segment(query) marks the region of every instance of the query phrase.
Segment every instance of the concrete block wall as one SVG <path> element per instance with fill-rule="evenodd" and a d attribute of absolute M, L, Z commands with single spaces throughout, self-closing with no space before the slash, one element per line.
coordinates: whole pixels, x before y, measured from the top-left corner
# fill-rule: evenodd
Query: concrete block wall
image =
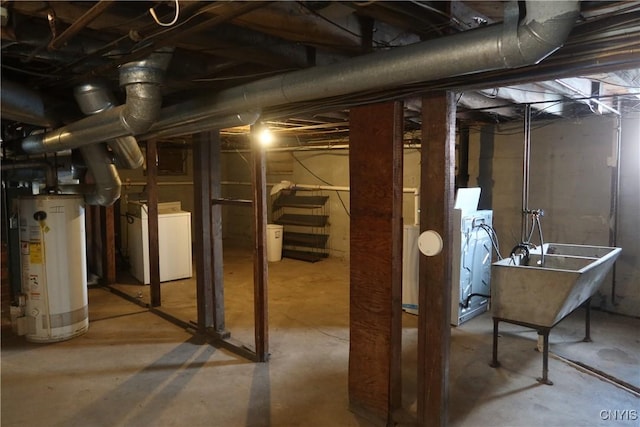
<path fill-rule="evenodd" d="M 297 184 L 318 185 L 326 185 L 327 181 L 332 186 L 349 187 L 349 151 L 345 149 L 275 152 L 269 152 L 267 158 L 267 183 L 276 184 L 283 180 L 287 180 Z M 350 193 L 345 191 L 323 191 L 329 198 L 329 208 L 330 256 L 339 257 L 345 259 L 349 259 L 349 228 L 350 224 L 349 209 Z M 229 243 L 246 246 L 251 245 L 251 211 L 242 207 L 223 207 L 223 236 Z M 241 156 L 249 160 L 249 152 L 224 152 L 223 156 L 222 181 L 250 182 L 250 169 Z M 418 149 L 405 149 L 405 162 L 404 187 L 416 187 L 419 183 L 419 171 L 420 154 Z M 250 186 L 224 184 L 223 191 L 224 197 L 251 197 Z M 406 224 L 414 224 L 414 196 L 408 193 L 403 197 L 403 215 Z"/>
<path fill-rule="evenodd" d="M 617 245 L 624 249 L 617 263 L 616 268 L 615 300 L 614 311 L 634 316 L 640 316 L 640 227 L 638 221 L 640 214 L 640 113 L 635 113 L 623 118 L 622 126 L 620 198 L 618 216 L 618 232 Z"/>
<path fill-rule="evenodd" d="M 297 184 L 318 185 L 329 185 L 345 187 L 349 187 L 349 151 L 341 148 L 340 150 L 304 151 L 290 152 L 293 167 L 292 182 Z M 350 227 L 350 196 L 349 192 L 324 191 L 322 194 L 329 196 L 329 230 L 330 236 L 328 244 L 330 249 L 330 255 L 347 259 L 349 255 Z"/>
<path fill-rule="evenodd" d="M 576 120 L 534 121 L 532 133 L 530 208 L 542 208 L 545 212 L 542 222 L 545 241 L 609 246 L 611 198 L 616 120 L 613 116 L 593 116 Z M 523 133 L 521 124 L 503 126 L 488 126 L 472 129 L 470 136 L 469 186 L 484 187 L 480 208 L 494 209 L 494 225 L 499 236 L 503 255 L 507 255 L 515 244 L 520 241 L 521 227 Z M 603 285 L 595 303 L 605 309 L 634 316 L 640 316 L 640 235 L 636 221 L 640 207 L 640 118 L 637 114 L 624 119 L 623 126 L 620 197 L 617 245 L 624 249 L 616 267 L 615 297 L 611 297 L 613 284 L 611 276 Z M 284 179 L 300 184 L 324 184 L 304 168 L 302 164 L 325 181 L 338 186 L 348 186 L 348 150 L 286 152 L 269 153 L 267 182 L 276 183 Z M 330 197 L 330 255 L 349 259 L 349 218 L 335 192 L 326 192 Z M 251 244 L 251 213 L 247 208 L 225 207 L 224 237 L 229 241 Z M 238 153 L 223 153 L 223 180 L 250 182 L 250 169 Z M 417 149 L 405 149 L 404 168 L 404 187 L 414 187 L 420 182 L 420 154 Z M 250 186 L 223 185 L 225 197 L 251 197 Z M 404 194 L 403 213 L 405 224 L 413 223 L 413 196 Z M 345 192 L 340 194 L 345 205 L 349 209 L 349 194 Z M 242 153 L 248 161 L 249 153 Z"/>
<path fill-rule="evenodd" d="M 587 244 L 609 246 L 611 217 L 612 161 L 615 157 L 616 118 L 594 116 L 581 119 L 544 122 L 534 122 L 531 138 L 530 208 L 541 208 L 546 212 L 542 220 L 544 240 L 548 242 Z M 491 206 L 484 207 L 494 209 L 494 226 L 498 234 L 503 256 L 520 240 L 521 228 L 523 137 L 522 126 L 508 126 L 472 130 L 470 137 L 470 186 L 481 186 L 485 192 L 490 194 Z M 604 283 L 594 302 L 605 309 L 635 316 L 640 315 L 640 282 L 638 278 L 638 231 L 631 218 L 637 215 L 640 180 L 637 171 L 640 164 L 627 159 L 636 159 L 639 139 L 636 120 L 635 143 L 628 143 L 622 150 L 623 163 L 618 237 L 623 253 L 617 265 L 616 298 L 612 301 L 612 275 Z M 632 126 L 627 126 L 628 140 L 634 140 Z M 491 158 L 481 156 L 482 152 L 493 152 Z M 485 174 L 490 171 L 490 180 Z"/>

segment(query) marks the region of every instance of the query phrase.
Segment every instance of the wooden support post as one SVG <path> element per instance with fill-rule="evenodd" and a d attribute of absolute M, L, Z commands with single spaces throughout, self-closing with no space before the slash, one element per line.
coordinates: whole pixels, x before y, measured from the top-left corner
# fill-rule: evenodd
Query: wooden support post
<path fill-rule="evenodd" d="M 158 171 L 157 160 L 157 144 L 155 138 L 146 142 L 147 185 L 146 187 L 147 193 L 148 219 L 149 249 L 149 262 L 151 307 L 157 307 L 161 305 L 160 275 L 159 256 L 158 207 L 158 182 L 157 175 Z"/>
<path fill-rule="evenodd" d="M 203 331 L 214 327 L 213 279 L 211 217 L 211 182 L 210 178 L 211 160 L 211 154 L 210 133 L 204 132 L 194 136 L 193 158 L 194 166 L 194 227 L 196 231 L 194 234 L 195 244 L 196 274 L 197 298 L 197 320 L 198 328 Z"/>
<path fill-rule="evenodd" d="M 100 218 L 100 234 L 102 245 L 102 264 L 103 284 L 112 284 L 116 282 L 116 258 L 115 235 L 114 205 L 106 207 L 101 207 L 99 212 Z"/>
<path fill-rule="evenodd" d="M 113 206 L 105 207 L 91 205 L 87 205 L 85 211 L 85 230 L 87 251 L 88 269 L 91 273 L 95 273 L 101 277 L 100 284 L 111 284 L 116 282 L 115 237 L 114 210 Z"/>
<path fill-rule="evenodd" d="M 392 102 L 354 108 L 350 112 L 350 237 L 350 326 L 349 397 L 351 409 L 376 418 L 387 424 L 392 422 L 392 412 L 401 407 L 401 283 L 402 265 L 403 115 L 402 102 Z"/>
<path fill-rule="evenodd" d="M 97 206 L 87 205 L 85 211 L 85 228 L 86 240 L 87 262 L 87 266 L 88 272 L 98 274 L 100 269 L 100 264 L 97 251 L 99 239 L 96 235 L 96 230 L 100 225 L 95 221 L 98 213 Z"/>
<path fill-rule="evenodd" d="M 420 255 L 419 270 L 418 366 L 418 398 L 417 402 L 419 426 L 446 426 L 448 418 L 448 380 L 450 333 L 452 246 L 453 238 L 452 212 L 453 206 L 455 157 L 455 100 L 451 92 L 437 92 L 425 96 L 422 101 L 421 196 L 420 231 L 433 230 L 442 236 L 444 243 L 441 253 L 431 257 Z"/>
<path fill-rule="evenodd" d="M 267 290 L 268 278 L 268 268 L 266 246 L 267 209 L 266 196 L 266 154 L 256 135 L 256 127 L 252 126 L 251 133 L 252 159 L 252 183 L 254 230 L 254 297 L 255 349 L 257 361 L 264 362 L 269 359 L 268 346 L 268 294 Z"/>

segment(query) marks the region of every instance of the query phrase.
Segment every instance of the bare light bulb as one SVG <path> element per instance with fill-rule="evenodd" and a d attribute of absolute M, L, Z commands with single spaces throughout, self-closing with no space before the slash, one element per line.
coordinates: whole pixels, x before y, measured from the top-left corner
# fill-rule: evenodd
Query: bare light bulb
<path fill-rule="evenodd" d="M 264 129 L 258 134 L 258 139 L 261 145 L 265 146 L 270 145 L 273 141 L 273 135 L 270 131 L 269 129 Z"/>

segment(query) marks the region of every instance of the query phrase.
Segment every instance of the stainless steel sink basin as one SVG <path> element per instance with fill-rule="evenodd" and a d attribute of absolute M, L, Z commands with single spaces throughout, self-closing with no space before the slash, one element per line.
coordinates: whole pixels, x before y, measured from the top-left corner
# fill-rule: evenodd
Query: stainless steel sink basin
<path fill-rule="evenodd" d="M 613 249 L 621 250 L 617 248 L 598 246 L 580 245 L 570 244 L 548 243 L 544 245 L 544 253 L 554 255 L 562 255 L 578 257 L 601 258 L 612 252 Z M 531 250 L 531 254 L 540 254 L 540 246 L 536 249 Z"/>
<path fill-rule="evenodd" d="M 550 243 L 544 245 L 544 263 L 540 265 L 541 257 L 540 248 L 531 251 L 528 265 L 524 265 L 522 255 L 506 258 L 493 264 L 491 277 L 492 313 L 494 318 L 548 328 L 552 327 L 593 295 L 598 289 L 620 253 L 622 249 L 613 247 L 593 246 Z"/>

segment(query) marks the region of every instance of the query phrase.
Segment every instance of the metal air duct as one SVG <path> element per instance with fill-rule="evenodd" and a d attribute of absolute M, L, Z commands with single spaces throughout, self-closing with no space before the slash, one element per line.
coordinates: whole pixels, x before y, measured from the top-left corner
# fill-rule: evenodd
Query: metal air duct
<path fill-rule="evenodd" d="M 95 183 L 90 193 L 85 195 L 85 202 L 90 205 L 109 206 L 119 199 L 121 190 L 121 181 L 116 167 L 112 162 L 109 152 L 104 144 L 98 143 L 80 147 L 80 151 L 87 167 L 93 177 Z"/>
<path fill-rule="evenodd" d="M 2 118 L 45 127 L 54 127 L 60 125 L 60 120 L 51 112 L 47 110 L 41 94 L 33 90 L 16 83 L 3 78 L 1 82 L 1 92 L 0 97 L 2 114 Z"/>
<path fill-rule="evenodd" d="M 170 118 L 164 125 L 173 126 L 211 116 L 287 104 L 317 100 L 368 91 L 388 89 L 408 84 L 441 79 L 467 74 L 485 71 L 526 66 L 539 62 L 562 46 L 572 29 L 580 10 L 579 0 L 546 2 L 526 1 L 527 16 L 518 24 L 517 3 L 512 2 L 505 12 L 505 22 L 500 25 L 480 28 L 453 35 L 354 58 L 340 63 L 297 71 L 260 80 L 222 91 L 214 96 L 202 97 L 163 109 L 162 115 Z"/>
<path fill-rule="evenodd" d="M 222 91 L 215 95 L 197 98 L 162 110 L 162 129 L 197 122 L 211 117 L 224 116 L 242 111 L 255 111 L 268 107 L 299 102 L 304 102 L 368 91 L 388 89 L 408 84 L 452 77 L 477 72 L 525 66 L 539 62 L 563 45 L 579 14 L 579 0 L 550 2 L 526 1 L 527 15 L 518 23 L 517 2 L 507 3 L 504 24 L 480 28 L 453 35 L 354 58 L 340 63 L 310 68 L 260 80 Z M 59 149 L 60 145 L 91 143 L 128 134 L 118 122 L 121 115 L 118 107 L 49 133 L 25 138 L 21 145 L 26 152 L 39 152 Z"/>
<path fill-rule="evenodd" d="M 169 62 L 171 49 L 150 55 L 148 59 L 125 64 L 120 69 L 120 84 L 126 88 L 127 100 L 123 106 L 117 109 L 119 116 L 118 125 L 132 134 L 138 134 L 147 130 L 157 118 L 161 105 L 160 83 Z M 72 133 L 65 133 L 61 127 L 58 142 L 55 146 L 60 147 L 60 142 L 65 147 L 79 147 L 84 160 L 95 181 L 93 191 L 85 196 L 86 202 L 91 205 L 110 206 L 120 197 L 121 181 L 116 167 L 112 162 L 110 154 L 104 145 L 94 141 L 95 136 L 100 136 L 99 140 L 105 140 L 105 135 L 96 135 L 96 129 L 87 128 L 84 132 Z M 113 99 L 105 86 L 97 83 L 88 83 L 77 87 L 73 92 L 82 112 L 93 117 L 116 110 Z M 108 141 L 118 162 L 128 168 L 136 168 L 142 165 L 144 158 L 136 140 L 133 136 L 120 136 Z M 86 121 L 86 119 L 75 123 L 77 124 Z"/>
<path fill-rule="evenodd" d="M 122 65 L 120 71 L 120 85 L 125 87 L 127 97 L 124 105 L 106 110 L 50 132 L 36 137 L 27 137 L 22 142 L 22 149 L 28 153 L 38 153 L 56 151 L 69 148 L 77 148 L 88 145 L 125 136 L 136 135 L 146 132 L 156 120 L 161 108 L 161 96 L 160 85 L 171 58 L 173 48 L 162 48 L 150 55 L 147 59 L 133 62 Z"/>
<path fill-rule="evenodd" d="M 74 96 L 82 112 L 86 115 L 94 115 L 111 109 L 115 107 L 115 99 L 103 83 L 88 83 L 74 88 Z M 144 162 L 144 157 L 135 137 L 131 136 L 122 136 L 106 142 L 112 150 L 116 161 L 116 165 L 128 169 L 135 169 L 141 166 Z"/>

